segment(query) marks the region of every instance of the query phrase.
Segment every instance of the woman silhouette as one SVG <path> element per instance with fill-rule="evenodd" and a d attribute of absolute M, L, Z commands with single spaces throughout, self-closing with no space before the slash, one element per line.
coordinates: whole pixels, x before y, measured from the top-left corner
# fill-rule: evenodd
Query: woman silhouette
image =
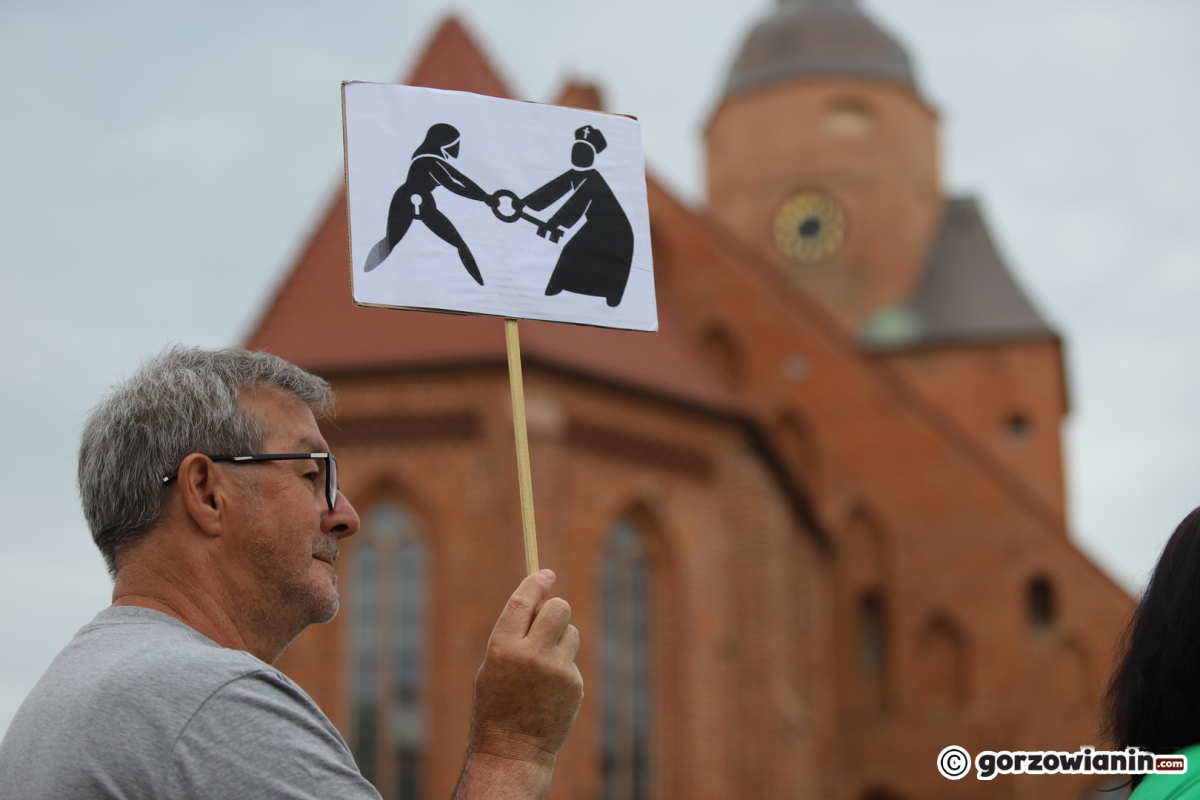
<path fill-rule="evenodd" d="M 408 231 L 414 219 L 422 221 L 428 229 L 457 250 L 464 267 L 477 283 L 484 284 L 478 265 L 463 239 L 449 219 L 437 209 L 432 191 L 440 186 L 466 198 L 493 205 L 493 200 L 486 192 L 449 163 L 447 159 L 457 158 L 460 148 L 460 133 L 453 125 L 438 123 L 430 127 L 423 142 L 413 154 L 405 182 L 396 191 L 391 201 L 385 238 L 377 244 L 368 258 L 364 271 L 371 271 L 388 256 Z"/>

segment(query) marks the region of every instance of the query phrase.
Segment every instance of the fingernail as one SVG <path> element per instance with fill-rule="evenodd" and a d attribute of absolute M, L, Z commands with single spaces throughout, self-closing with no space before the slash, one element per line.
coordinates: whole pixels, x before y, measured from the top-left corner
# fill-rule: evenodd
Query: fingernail
<path fill-rule="evenodd" d="M 556 577 L 555 573 L 549 569 L 541 569 L 538 574 L 539 574 L 546 578 L 547 580 L 554 581 Z"/>

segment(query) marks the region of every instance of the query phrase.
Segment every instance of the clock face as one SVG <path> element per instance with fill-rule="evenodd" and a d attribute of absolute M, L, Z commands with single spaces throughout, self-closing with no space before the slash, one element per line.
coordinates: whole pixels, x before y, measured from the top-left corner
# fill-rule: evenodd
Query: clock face
<path fill-rule="evenodd" d="M 835 200 L 820 192 L 808 191 L 794 196 L 783 204 L 776 213 L 774 223 L 774 237 L 777 250 L 790 259 L 801 264 L 814 264 L 824 260 L 837 251 L 844 239 L 845 225 L 845 214 Z"/>

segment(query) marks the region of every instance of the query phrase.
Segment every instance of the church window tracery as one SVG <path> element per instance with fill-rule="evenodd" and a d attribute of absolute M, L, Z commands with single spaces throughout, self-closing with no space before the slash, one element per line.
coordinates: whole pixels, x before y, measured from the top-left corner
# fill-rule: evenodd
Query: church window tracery
<path fill-rule="evenodd" d="M 645 800 L 650 797 L 651 744 L 650 733 L 652 664 L 651 643 L 651 573 L 642 533 L 629 520 L 621 520 L 612 527 L 603 561 L 601 583 L 603 624 L 602 629 L 602 708 L 603 724 L 601 763 L 605 797 L 609 800 Z"/>
<path fill-rule="evenodd" d="M 364 517 L 360 540 L 354 548 L 351 570 L 353 576 L 351 638 L 351 747 L 363 775 L 377 787 L 385 800 L 414 800 L 420 796 L 425 732 L 423 699 L 427 593 L 427 555 L 408 511 L 396 503 L 381 503 Z"/>

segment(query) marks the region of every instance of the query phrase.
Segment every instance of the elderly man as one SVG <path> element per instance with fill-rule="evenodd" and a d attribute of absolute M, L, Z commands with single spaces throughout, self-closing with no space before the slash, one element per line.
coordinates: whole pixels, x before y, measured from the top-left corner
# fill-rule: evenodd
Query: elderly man
<path fill-rule="evenodd" d="M 79 485 L 87 522 L 115 580 L 112 606 L 100 612 L 61 652 L 19 710 L 0 746 L 0 798 L 378 798 L 374 788 L 361 776 L 344 741 L 319 708 L 295 683 L 269 665 L 307 625 L 332 619 L 338 607 L 336 570 L 339 541 L 358 531 L 359 517 L 337 486 L 336 464 L 313 416 L 328 410 L 332 395 L 326 382 L 272 355 L 233 350 L 207 351 L 175 347 L 151 360 L 100 404 L 85 425 L 79 459 Z M 566 601 L 549 597 L 555 575 L 545 569 L 522 581 L 498 619 L 476 680 L 473 718 L 457 798 L 544 798 L 558 751 L 572 726 L 582 698 L 582 680 L 573 660 L 580 644 Z"/>

